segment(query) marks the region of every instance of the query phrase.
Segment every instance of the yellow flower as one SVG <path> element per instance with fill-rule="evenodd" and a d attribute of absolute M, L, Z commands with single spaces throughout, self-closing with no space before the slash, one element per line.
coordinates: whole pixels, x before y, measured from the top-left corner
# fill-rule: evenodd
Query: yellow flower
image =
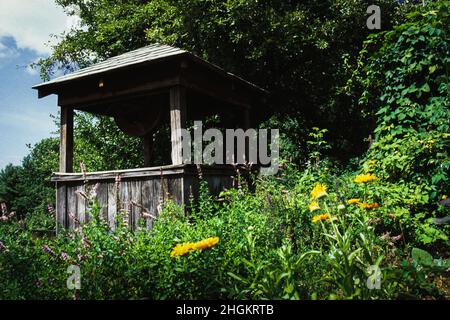
<path fill-rule="evenodd" d="M 193 247 L 194 243 L 190 242 L 186 242 L 188 243 L 178 244 L 174 247 L 174 248 L 171 253 L 171 257 L 183 256 L 185 255 L 194 249 Z"/>
<path fill-rule="evenodd" d="M 381 206 L 377 203 L 370 204 L 366 203 L 360 203 L 360 206 L 368 210 L 375 209 L 379 208 Z"/>
<path fill-rule="evenodd" d="M 365 183 L 373 181 L 379 179 L 374 175 L 373 175 L 370 173 L 366 174 L 362 174 L 355 177 L 354 182 L 359 183 Z"/>
<path fill-rule="evenodd" d="M 327 191 L 327 186 L 323 184 L 317 184 L 313 189 L 311 192 L 311 195 L 312 199 L 318 199 L 322 197 L 327 195 L 326 189 Z"/>
<path fill-rule="evenodd" d="M 312 218 L 312 222 L 315 223 L 319 222 L 320 221 L 324 221 L 329 219 L 332 217 L 327 213 L 325 214 L 317 215 Z"/>
<path fill-rule="evenodd" d="M 314 201 L 310 203 L 308 207 L 311 213 L 312 212 L 316 210 L 319 210 L 320 208 L 319 204 L 317 203 L 319 202 Z"/>
<path fill-rule="evenodd" d="M 349 204 L 356 204 L 360 202 L 360 199 L 358 198 L 354 198 L 350 199 L 346 202 Z"/>
<path fill-rule="evenodd" d="M 212 237 L 200 241 L 194 244 L 193 248 L 199 250 L 203 250 L 211 248 L 219 242 L 219 238 L 217 237 Z"/>
<path fill-rule="evenodd" d="M 190 242 L 188 242 L 181 244 L 177 244 L 173 249 L 171 253 L 171 257 L 183 256 L 193 250 L 203 250 L 211 248 L 219 242 L 219 238 L 217 237 L 212 237 L 194 243 Z"/>

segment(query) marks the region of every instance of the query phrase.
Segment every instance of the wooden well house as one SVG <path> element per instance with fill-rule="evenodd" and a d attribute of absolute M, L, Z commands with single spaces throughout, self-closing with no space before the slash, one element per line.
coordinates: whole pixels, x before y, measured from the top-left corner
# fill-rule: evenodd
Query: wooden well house
<path fill-rule="evenodd" d="M 219 115 L 225 128 L 247 128 L 255 124 L 264 104 L 266 91 L 186 51 L 166 45 L 154 44 L 109 59 L 33 87 L 38 90 L 39 99 L 51 94 L 57 94 L 60 108 L 60 155 L 59 172 L 53 174 L 52 181 L 56 182 L 56 214 L 59 227 L 71 228 L 75 224 L 73 216 L 82 222 L 87 218 L 87 200 L 75 194 L 78 189 L 82 191 L 88 186 L 98 185 L 97 196 L 102 208 L 102 215 L 114 228 L 116 212 L 121 209 L 130 212 L 130 225 L 135 226 L 143 209 L 156 217 L 161 203 L 169 197 L 178 204 L 187 204 L 190 194 L 198 189 L 197 166 L 183 162 L 180 128 L 186 128 L 187 121 L 204 119 L 210 115 Z M 73 172 L 73 122 L 74 110 L 113 117 L 119 128 L 127 134 L 141 137 L 143 141 L 144 168 L 139 168 L 99 172 L 89 172 L 85 175 Z M 165 122 L 170 122 L 171 138 L 171 164 L 151 168 L 152 154 L 159 151 L 152 148 L 155 131 Z M 235 170 L 231 165 L 202 166 L 201 171 L 212 193 L 217 193 L 224 189 L 232 186 L 232 180 Z M 120 188 L 118 192 L 115 181 L 120 176 Z M 152 224 L 151 218 L 146 220 L 149 228 Z"/>

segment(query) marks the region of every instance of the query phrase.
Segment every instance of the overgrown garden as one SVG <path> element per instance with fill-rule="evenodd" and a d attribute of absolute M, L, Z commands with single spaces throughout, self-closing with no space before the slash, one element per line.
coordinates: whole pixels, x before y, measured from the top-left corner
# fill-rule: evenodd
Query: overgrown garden
<path fill-rule="evenodd" d="M 186 210 L 169 201 L 165 202 L 152 230 L 129 231 L 127 211 L 118 212 L 117 229 L 111 230 L 102 218 L 94 190 L 89 191 L 90 221 L 54 236 L 54 189 L 49 180 L 58 163 L 58 138 L 49 138 L 32 147 L 21 166 L 8 166 L 0 172 L 0 199 L 3 204 L 0 219 L 0 299 L 329 299 L 449 299 L 450 289 L 449 270 L 450 190 L 449 1 L 437 1 L 427 5 L 381 1 L 384 31 L 371 33 L 365 27 L 365 1 L 306 1 L 301 4 L 284 1 L 95 1 L 57 0 L 69 11 L 77 8 L 86 28 L 63 35 L 50 58 L 39 62 L 44 79 L 58 68 L 72 69 L 156 41 L 181 46 L 261 85 L 273 92 L 273 116 L 262 123 L 262 127 L 279 128 L 282 135 L 280 171 L 274 176 L 254 176 L 255 191 L 236 173 L 238 188 L 223 191 L 218 197 L 211 197 L 203 181 L 199 199 Z M 111 119 L 78 114 L 76 119 L 75 158 L 92 170 L 141 167 L 141 141 L 124 136 L 114 125 Z M 80 265 L 82 276 L 81 290 L 68 290 L 66 284 L 69 265 Z M 155 166 L 165 162 L 157 157 Z M 163 129 L 157 135 L 164 136 L 168 131 Z"/>

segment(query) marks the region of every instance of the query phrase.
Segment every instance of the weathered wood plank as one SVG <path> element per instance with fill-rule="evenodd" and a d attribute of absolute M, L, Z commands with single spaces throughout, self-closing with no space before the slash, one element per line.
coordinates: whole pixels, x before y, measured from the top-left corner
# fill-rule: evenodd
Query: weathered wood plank
<path fill-rule="evenodd" d="M 51 180 L 55 182 L 60 181 L 82 181 L 86 178 L 89 182 L 90 181 L 110 180 L 115 178 L 117 174 L 120 174 L 122 178 L 126 179 L 133 178 L 154 177 L 158 177 L 161 175 L 159 166 L 158 168 L 154 168 L 145 170 L 125 171 L 114 171 L 94 173 L 88 173 L 85 178 L 81 173 L 68 174 L 58 173 L 54 173 L 54 174 Z M 183 173 L 183 168 L 177 168 L 175 169 L 170 169 L 164 170 L 164 175 L 178 175 Z"/>
<path fill-rule="evenodd" d="M 79 221 L 80 219 L 79 215 L 78 217 L 77 207 L 78 197 L 76 194 L 77 186 L 73 185 L 69 185 L 67 188 L 67 216 L 68 222 L 67 224 L 69 228 L 73 228 L 77 226 L 73 218 L 74 217 L 76 217 Z"/>
<path fill-rule="evenodd" d="M 160 212 L 160 202 L 162 202 L 161 187 L 161 180 L 157 179 L 151 179 L 149 180 L 145 180 L 142 184 L 142 203 L 144 207 L 148 212 L 151 215 L 156 218 L 157 218 Z M 152 228 L 155 221 L 153 218 L 147 218 L 146 220 L 148 229 Z"/>
<path fill-rule="evenodd" d="M 131 182 L 122 180 L 120 184 L 119 196 L 120 200 L 120 210 L 122 210 L 125 214 L 124 220 L 125 218 L 131 228 L 132 224 L 132 215 L 131 194 Z"/>
<path fill-rule="evenodd" d="M 131 214 L 132 228 L 136 230 L 139 226 L 139 221 L 141 216 L 142 210 L 143 209 L 139 206 L 142 206 L 142 183 L 140 180 L 130 181 L 131 195 Z"/>
<path fill-rule="evenodd" d="M 111 179 L 107 181 L 99 180 L 99 185 L 97 189 L 97 197 L 102 208 L 102 216 L 107 220 L 110 227 L 115 230 L 117 211 L 122 210 L 129 213 L 127 221 L 130 227 L 134 229 L 138 226 L 139 217 L 144 210 L 153 216 L 157 218 L 163 205 L 169 199 L 180 205 L 188 205 L 191 198 L 198 199 L 199 180 L 198 173 L 192 166 L 188 166 L 184 174 L 166 176 L 163 171 L 157 176 L 121 179 L 119 190 L 116 195 L 116 183 Z M 58 181 L 57 186 L 57 213 L 58 221 L 63 221 L 64 225 L 73 228 L 75 224 L 67 219 L 67 212 L 74 211 L 81 221 L 85 221 L 86 200 L 75 195 L 75 190 L 83 190 L 82 182 L 66 182 Z M 235 172 L 230 170 L 224 171 L 218 171 L 211 168 L 202 168 L 203 179 L 207 181 L 211 193 L 216 195 L 226 188 L 231 188 L 233 184 L 232 177 Z M 146 221 L 147 228 L 152 228 L 155 220 L 147 216 Z M 93 187 L 98 181 L 90 181 L 88 186 Z M 132 205 L 133 201 L 138 205 Z"/>
<path fill-rule="evenodd" d="M 102 182 L 98 184 L 97 193 L 97 199 L 100 205 L 100 216 L 102 220 L 108 221 L 108 182 Z"/>
<path fill-rule="evenodd" d="M 67 227 L 67 223 L 66 219 L 67 215 L 67 187 L 65 184 L 61 183 L 57 183 L 56 186 L 56 214 L 57 226 L 57 230 L 58 234 L 60 232 L 62 228 L 66 228 Z"/>
<path fill-rule="evenodd" d="M 163 172 L 163 176 L 180 175 L 198 175 L 196 165 L 190 164 L 185 164 L 181 165 L 175 165 L 149 168 L 117 170 L 87 173 L 86 177 L 85 177 L 80 173 L 54 173 L 51 181 L 83 181 L 85 179 L 89 181 L 112 180 L 119 174 L 124 179 L 155 177 L 161 177 L 161 168 Z M 225 175 L 227 176 L 235 174 L 235 168 L 231 165 L 223 164 L 225 165 L 215 165 L 211 166 L 205 165 L 201 165 L 202 171 L 204 174 L 215 175 Z M 253 168 L 258 168 L 255 164 Z"/>
<path fill-rule="evenodd" d="M 86 211 L 87 207 L 87 200 L 80 194 L 75 195 L 75 199 L 77 203 L 77 213 L 76 215 L 81 224 L 82 224 L 88 221 L 89 219 L 88 215 Z M 76 190 L 81 193 L 86 194 L 85 186 L 83 185 L 79 185 L 81 186 L 77 186 Z"/>
<path fill-rule="evenodd" d="M 118 206 L 117 199 L 119 198 L 118 193 L 117 187 L 115 182 L 114 182 L 106 184 L 108 185 L 108 223 L 111 229 L 114 230 L 116 229 L 116 215 L 118 210 Z"/>
<path fill-rule="evenodd" d="M 168 193 L 168 198 L 169 198 L 173 201 L 178 204 L 183 204 L 183 187 L 182 178 L 171 178 L 173 177 L 166 179 L 167 183 Z"/>
<path fill-rule="evenodd" d="M 156 214 L 155 207 L 154 202 L 155 204 L 155 198 L 156 194 L 154 192 L 153 187 L 154 181 L 152 180 L 146 179 L 148 180 L 143 180 L 141 186 L 141 197 L 142 205 L 150 214 L 154 215 Z M 152 227 L 153 223 L 152 219 L 148 217 L 145 218 L 146 223 L 146 227 L 149 229 Z"/>

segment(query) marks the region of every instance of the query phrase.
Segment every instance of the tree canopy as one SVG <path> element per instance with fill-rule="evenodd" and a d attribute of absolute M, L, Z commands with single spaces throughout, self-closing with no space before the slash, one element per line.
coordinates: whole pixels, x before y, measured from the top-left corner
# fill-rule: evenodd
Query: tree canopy
<path fill-rule="evenodd" d="M 135 0 L 120 1 L 104 0 L 55 0 L 70 14 L 78 14 L 81 20 L 81 26 L 61 35 L 50 57 L 39 62 L 42 78 L 48 78 L 57 70 L 69 71 L 155 42 L 178 46 L 245 78 L 271 91 L 271 104 L 273 113 L 279 119 L 272 124 L 282 127 L 288 138 L 300 134 L 300 139 L 291 139 L 287 154 L 293 155 L 291 149 L 306 150 L 306 129 L 315 126 L 328 128 L 334 155 L 344 159 L 363 153 L 366 145 L 363 138 L 369 134 L 368 124 L 360 118 L 355 99 L 342 93 L 342 89 L 356 65 L 356 61 L 363 42 L 369 33 L 374 32 L 366 27 L 367 8 L 373 2 L 360 0 L 296 1 L 274 0 L 239 0 L 217 1 L 189 0 L 155 0 L 151 1 Z M 382 11 L 382 30 L 388 30 L 408 9 L 407 5 L 398 5 L 397 1 L 383 0 L 377 2 Z M 300 151 L 298 157 L 306 152 Z"/>

